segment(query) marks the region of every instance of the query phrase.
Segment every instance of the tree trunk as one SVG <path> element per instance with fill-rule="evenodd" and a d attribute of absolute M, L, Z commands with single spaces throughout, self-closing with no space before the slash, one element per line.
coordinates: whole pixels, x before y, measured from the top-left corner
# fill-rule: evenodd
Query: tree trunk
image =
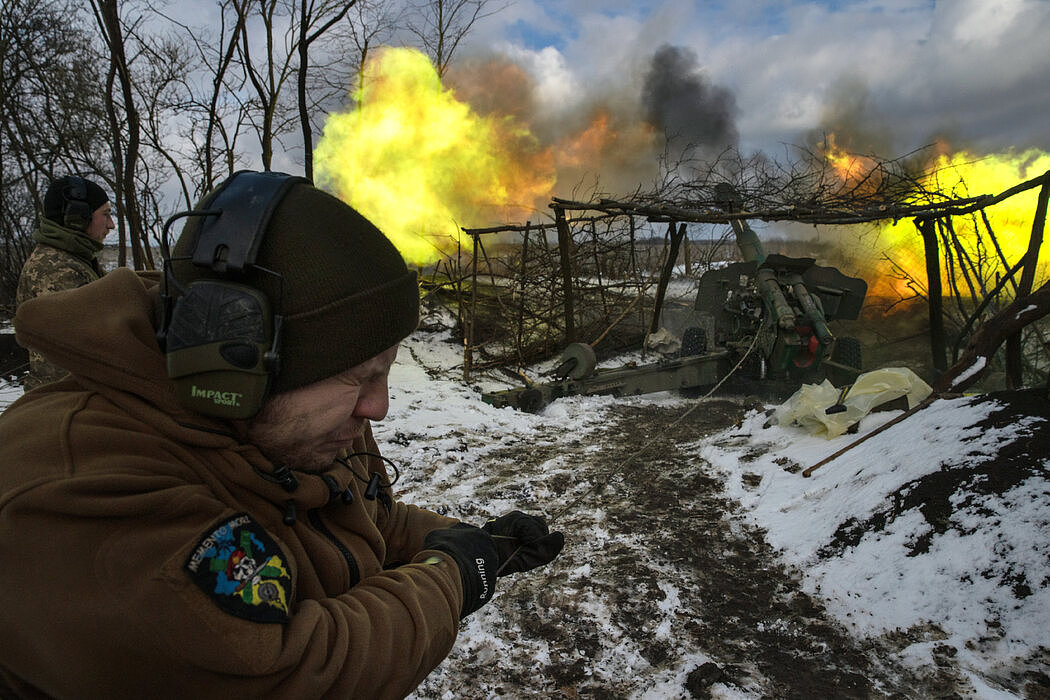
<path fill-rule="evenodd" d="M 564 307 L 565 340 L 567 344 L 575 341 L 574 311 L 572 277 L 570 243 L 571 245 L 571 236 L 563 208 L 556 208 L 556 226 L 558 234 L 559 249 L 563 283 Z"/>
<path fill-rule="evenodd" d="M 111 128 L 113 136 L 112 150 L 115 176 L 115 196 L 123 205 L 123 215 L 128 231 L 128 241 L 131 245 L 134 269 L 154 269 L 154 264 L 143 225 L 137 194 L 136 176 L 141 135 L 140 118 L 136 106 L 130 70 L 124 48 L 124 38 L 119 16 L 117 0 L 97 0 L 96 16 L 105 40 L 110 50 L 111 77 L 116 79 L 120 87 L 125 123 L 122 128 L 111 99 L 109 105 Z M 126 148 L 121 152 L 121 136 L 126 136 Z"/>
<path fill-rule="evenodd" d="M 668 229 L 670 240 L 669 251 L 658 284 L 653 316 L 649 331 L 650 335 L 654 333 L 660 328 L 661 309 L 669 282 L 678 257 L 681 243 L 685 236 L 686 230 L 686 223 L 679 224 L 676 234 L 674 222 L 670 222 Z"/>
<path fill-rule="evenodd" d="M 990 359 L 1006 339 L 1020 332 L 1023 327 L 1047 315 L 1050 311 L 1050 282 L 1047 282 L 1029 296 L 1018 298 L 980 327 L 958 361 L 939 378 L 934 388 L 939 392 L 961 392 L 979 380 L 986 370 Z"/>
<path fill-rule="evenodd" d="M 1050 170 L 1044 176 L 1039 194 L 1028 248 L 1024 256 L 1024 266 L 1022 270 L 1017 292 L 1018 297 L 1027 296 L 1031 291 L 1034 281 L 1039 253 L 1042 243 L 1045 221 L 1047 214 L 1048 196 L 1050 196 Z M 1008 385 L 1012 388 L 1021 387 L 1023 382 L 1022 337 L 1019 332 L 1006 340 L 1006 370 Z"/>
<path fill-rule="evenodd" d="M 307 179 L 313 181 L 313 165 L 312 128 L 310 121 L 307 103 L 307 75 L 309 63 L 309 41 L 307 37 L 307 30 L 309 18 L 306 2 L 301 2 L 300 7 L 298 51 L 299 67 L 297 74 L 297 99 L 301 131 L 303 139 L 304 155 L 304 174 Z M 352 3 L 348 3 L 347 10 Z"/>
<path fill-rule="evenodd" d="M 925 219 L 915 222 L 923 238 L 926 266 L 931 347 L 933 366 L 938 373 L 946 371 L 947 366 L 947 347 L 945 335 L 943 313 L 943 293 L 941 281 L 936 224 L 935 219 Z"/>

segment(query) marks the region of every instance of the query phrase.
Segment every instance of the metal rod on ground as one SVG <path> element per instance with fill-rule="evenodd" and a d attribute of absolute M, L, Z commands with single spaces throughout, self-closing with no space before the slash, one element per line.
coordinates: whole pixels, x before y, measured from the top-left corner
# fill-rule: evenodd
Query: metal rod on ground
<path fill-rule="evenodd" d="M 830 462 L 862 443 L 905 419 L 929 405 L 937 398 L 942 398 L 944 395 L 934 393 L 918 404 L 896 417 L 815 464 L 809 467 L 802 472 L 803 477 L 810 477 L 813 471 Z"/>
<path fill-rule="evenodd" d="M 607 483 L 609 478 L 620 472 L 632 461 L 638 458 L 648 450 L 663 434 L 682 421 L 703 404 L 704 401 L 715 393 L 743 364 L 756 347 L 759 334 L 755 333 L 751 344 L 732 369 L 703 396 L 695 400 L 690 407 L 656 435 L 650 437 L 648 441 L 612 468 L 599 473 L 600 478 L 596 478 L 594 484 L 554 513 L 548 520 L 548 524 L 552 524 L 569 510 L 578 505 L 580 500 L 594 491 L 604 487 Z"/>

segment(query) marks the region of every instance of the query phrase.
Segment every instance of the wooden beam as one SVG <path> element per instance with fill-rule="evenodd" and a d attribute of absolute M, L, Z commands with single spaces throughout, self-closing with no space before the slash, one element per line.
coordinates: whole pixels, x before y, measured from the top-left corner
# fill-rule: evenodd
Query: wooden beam
<path fill-rule="evenodd" d="M 939 249 L 936 228 L 936 220 L 927 219 L 915 222 L 923 238 L 926 267 L 928 306 L 930 329 L 930 342 L 933 365 L 939 374 L 947 369 L 947 345 L 945 335 L 943 308 L 943 294 L 940 270 Z"/>
<path fill-rule="evenodd" d="M 1022 297 L 1030 294 L 1034 283 L 1038 258 L 1043 239 L 1044 227 L 1047 215 L 1048 197 L 1050 197 L 1050 170 L 1041 177 L 1042 185 L 1038 197 L 1036 210 L 1028 247 L 1023 259 L 1024 263 L 1018 285 L 1017 296 Z M 1008 385 L 1012 388 L 1020 388 L 1023 384 L 1022 338 L 1020 331 L 1006 339 L 1005 363 Z"/>
<path fill-rule="evenodd" d="M 573 294 L 571 258 L 571 236 L 564 209 L 556 208 L 555 211 L 559 245 L 560 261 L 562 270 L 563 292 L 564 297 L 563 306 L 564 310 L 565 342 L 567 344 L 575 341 L 574 305 Z"/>
<path fill-rule="evenodd" d="M 674 222 L 668 224 L 668 233 L 670 240 L 668 255 L 666 259 L 658 282 L 654 310 L 649 332 L 651 334 L 655 333 L 660 327 L 661 308 L 665 297 L 667 288 L 675 266 L 679 252 L 681 242 L 685 236 L 686 230 L 686 223 L 681 223 L 676 230 Z"/>

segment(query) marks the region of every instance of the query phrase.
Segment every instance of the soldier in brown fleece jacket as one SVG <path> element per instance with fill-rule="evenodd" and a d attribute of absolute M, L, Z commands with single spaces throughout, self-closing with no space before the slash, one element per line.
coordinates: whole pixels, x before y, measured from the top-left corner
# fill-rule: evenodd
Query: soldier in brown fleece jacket
<path fill-rule="evenodd" d="M 273 173 L 241 172 L 210 194 L 187 223 L 160 277 L 120 269 L 86 286 L 29 300 L 16 313 L 17 338 L 71 375 L 28 393 L 0 415 L 0 697 L 395 698 L 409 694 L 452 648 L 460 620 L 491 599 L 498 576 L 549 563 L 564 545 L 561 533 L 550 533 L 542 519 L 515 511 L 476 527 L 397 501 L 369 425 L 387 413 L 387 377 L 400 341 L 414 329 L 419 314 L 416 280 L 387 238 L 357 212 L 303 180 Z"/>

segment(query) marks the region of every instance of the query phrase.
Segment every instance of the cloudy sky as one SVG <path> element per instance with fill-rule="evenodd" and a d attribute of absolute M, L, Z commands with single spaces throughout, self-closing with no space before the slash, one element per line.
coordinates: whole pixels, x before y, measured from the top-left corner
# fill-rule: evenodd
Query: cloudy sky
<path fill-rule="evenodd" d="M 774 152 L 830 130 L 848 136 L 852 151 L 895 157 L 945 137 L 954 146 L 983 154 L 1034 148 L 1050 150 L 1050 49 L 1050 0 L 617 0 L 505 0 L 506 8 L 476 24 L 461 52 L 495 51 L 512 59 L 536 79 L 537 93 L 553 112 L 600 92 L 626 99 L 640 93 L 665 105 L 674 98 L 675 84 L 646 92 L 648 82 L 672 69 L 690 75 L 686 83 L 730 118 L 722 126 L 737 133 L 741 150 Z"/>

